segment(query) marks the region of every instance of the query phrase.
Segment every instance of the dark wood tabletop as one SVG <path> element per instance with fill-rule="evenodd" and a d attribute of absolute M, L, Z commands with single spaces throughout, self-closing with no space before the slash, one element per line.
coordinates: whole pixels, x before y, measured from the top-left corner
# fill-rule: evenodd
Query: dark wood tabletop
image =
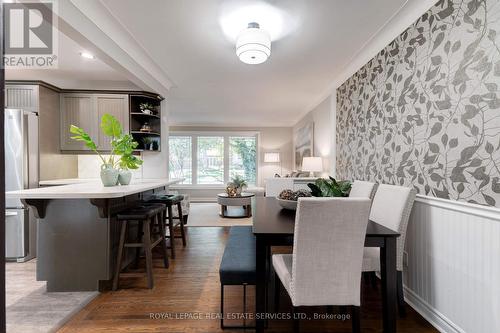
<path fill-rule="evenodd" d="M 253 233 L 257 235 L 262 234 L 282 235 L 285 236 L 294 234 L 295 221 L 295 211 L 283 209 L 274 197 L 256 197 L 253 212 Z M 372 221 L 368 221 L 366 236 L 369 237 L 381 236 L 386 237 L 399 237 L 399 233 Z"/>

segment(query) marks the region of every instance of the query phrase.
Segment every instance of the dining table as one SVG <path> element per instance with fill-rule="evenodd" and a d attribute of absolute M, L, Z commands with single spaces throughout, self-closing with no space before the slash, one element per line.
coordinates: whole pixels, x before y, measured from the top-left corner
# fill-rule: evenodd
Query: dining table
<path fill-rule="evenodd" d="M 267 310 L 268 280 L 268 273 L 271 265 L 270 260 L 270 251 L 272 246 L 279 246 L 292 245 L 295 226 L 295 210 L 282 209 L 275 197 L 257 197 L 253 209 L 253 232 L 256 238 L 256 314 L 256 333 L 263 333 L 265 329 L 265 314 Z M 401 234 L 382 225 L 368 220 L 364 247 L 380 247 L 380 258 L 382 293 L 382 309 L 383 332 L 390 333 L 396 332 L 397 308 L 397 287 L 396 248 L 397 239 Z"/>

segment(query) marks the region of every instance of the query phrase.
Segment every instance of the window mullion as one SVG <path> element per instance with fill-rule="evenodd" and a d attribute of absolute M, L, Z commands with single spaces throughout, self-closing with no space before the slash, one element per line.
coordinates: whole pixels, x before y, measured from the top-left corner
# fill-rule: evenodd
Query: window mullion
<path fill-rule="evenodd" d="M 198 137 L 194 135 L 192 137 L 191 135 L 192 145 L 192 149 L 191 153 L 192 161 L 192 184 L 196 185 L 197 184 L 198 166 Z"/>
<path fill-rule="evenodd" d="M 229 136 L 225 135 L 224 138 L 224 159 L 223 163 L 224 167 L 224 182 L 227 183 L 229 182 Z"/>

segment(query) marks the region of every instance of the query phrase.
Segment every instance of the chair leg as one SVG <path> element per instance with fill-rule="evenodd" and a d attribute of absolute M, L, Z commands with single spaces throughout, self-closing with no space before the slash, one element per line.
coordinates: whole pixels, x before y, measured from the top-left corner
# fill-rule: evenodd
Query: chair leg
<path fill-rule="evenodd" d="M 160 236 L 162 239 L 161 241 L 162 253 L 164 261 L 164 267 L 167 268 L 169 267 L 168 254 L 167 250 L 166 237 L 165 224 L 164 226 L 165 216 L 165 211 L 163 211 L 158 215 L 156 216 L 156 220 L 158 224 L 160 232 Z"/>
<path fill-rule="evenodd" d="M 146 271 L 147 275 L 148 287 L 150 289 L 152 289 L 154 285 L 153 274 L 153 270 L 151 242 L 151 235 L 150 231 L 151 225 L 151 221 L 147 221 L 147 222 L 143 224 L 143 242 L 144 250 L 146 258 Z"/>
<path fill-rule="evenodd" d="M 376 272 L 369 272 L 369 274 L 371 285 L 373 289 L 377 289 L 378 288 L 377 281 L 377 277 L 375 273 Z"/>
<path fill-rule="evenodd" d="M 139 243 L 142 241 L 143 226 L 142 228 L 143 223 L 142 221 L 138 221 L 137 233 L 136 238 L 136 242 Z M 137 247 L 135 250 L 135 260 L 134 265 L 136 269 L 139 267 L 140 256 L 141 248 Z"/>
<path fill-rule="evenodd" d="M 398 308 L 399 316 L 401 317 L 405 317 L 406 315 L 406 309 L 404 297 L 403 284 L 403 272 L 401 271 L 397 271 L 397 290 L 398 304 Z"/>
<path fill-rule="evenodd" d="M 224 286 L 225 285 L 221 284 L 221 300 L 220 307 L 221 317 L 220 321 L 221 329 L 224 329 L 224 310 Z"/>
<path fill-rule="evenodd" d="M 178 215 L 180 222 L 180 228 L 182 241 L 184 248 L 186 245 L 186 238 L 184 226 L 183 219 L 182 206 L 180 202 L 177 205 Z"/>
<path fill-rule="evenodd" d="M 184 225 L 186 225 L 188 221 L 188 215 L 184 215 L 183 217 L 183 221 Z"/>
<path fill-rule="evenodd" d="M 360 307 L 358 306 L 352 306 L 352 314 L 351 318 L 352 322 L 352 332 L 355 333 L 359 333 L 360 331 Z"/>
<path fill-rule="evenodd" d="M 278 312 L 279 310 L 280 301 L 281 287 L 281 282 L 277 274 L 275 272 L 274 277 L 275 282 L 274 287 L 274 306 L 275 312 Z"/>
<path fill-rule="evenodd" d="M 170 241 L 171 255 L 172 259 L 175 259 L 175 243 L 174 226 L 173 213 L 171 204 L 170 206 L 169 204 L 167 208 L 168 210 L 168 219 L 169 237 Z"/>
<path fill-rule="evenodd" d="M 246 293 L 247 295 L 246 291 L 247 283 L 243 284 L 243 315 L 244 313 L 243 320 L 243 327 L 246 327 Z"/>
<path fill-rule="evenodd" d="M 127 225 L 128 221 L 122 221 L 122 223 L 120 233 L 120 238 L 119 243 L 118 254 L 115 269 L 115 273 L 113 278 L 113 282 L 112 289 L 113 291 L 117 290 L 118 286 L 119 277 L 121 269 L 122 259 L 126 233 L 127 229 Z"/>
<path fill-rule="evenodd" d="M 292 317 L 293 323 L 293 332 L 295 333 L 299 333 L 300 329 L 300 322 L 298 314 L 298 307 L 293 306 L 292 309 L 292 313 L 293 319 Z"/>

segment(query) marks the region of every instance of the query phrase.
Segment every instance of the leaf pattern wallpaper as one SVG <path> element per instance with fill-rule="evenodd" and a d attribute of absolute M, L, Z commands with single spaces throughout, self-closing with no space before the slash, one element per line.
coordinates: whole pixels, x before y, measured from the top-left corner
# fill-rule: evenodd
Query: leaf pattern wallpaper
<path fill-rule="evenodd" d="M 337 89 L 337 176 L 341 179 L 360 179 L 398 185 L 413 186 L 422 194 L 436 197 L 500 207 L 500 0 L 441 0 L 382 51 Z"/>

